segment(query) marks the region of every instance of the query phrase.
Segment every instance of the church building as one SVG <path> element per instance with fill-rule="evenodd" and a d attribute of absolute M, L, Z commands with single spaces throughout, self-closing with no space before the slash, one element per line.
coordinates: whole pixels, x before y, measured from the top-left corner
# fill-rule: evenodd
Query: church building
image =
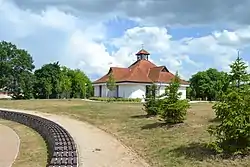
<path fill-rule="evenodd" d="M 133 98 L 142 98 L 146 97 L 147 92 L 150 85 L 156 84 L 158 89 L 157 91 L 157 95 L 162 95 L 165 91 L 165 87 L 168 86 L 174 76 L 165 66 L 157 66 L 148 60 L 149 54 L 146 50 L 142 49 L 136 54 L 137 60 L 127 68 L 117 67 L 110 67 L 110 68 L 106 75 L 103 76 L 99 79 L 93 82 L 94 90 L 94 97 L 110 97 Z M 116 88 L 113 92 L 109 91 L 106 85 L 110 74 L 112 74 L 116 83 Z M 181 79 L 181 85 L 178 92 L 182 92 L 181 99 L 186 99 L 186 89 L 189 85 L 189 83 Z"/>

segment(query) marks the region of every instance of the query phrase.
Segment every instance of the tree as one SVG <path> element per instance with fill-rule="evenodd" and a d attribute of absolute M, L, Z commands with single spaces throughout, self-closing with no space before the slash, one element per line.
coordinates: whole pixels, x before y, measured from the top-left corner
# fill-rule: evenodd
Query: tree
<path fill-rule="evenodd" d="M 230 65 L 231 70 L 230 73 L 230 83 L 228 91 L 221 97 L 220 101 L 215 103 L 214 107 L 215 111 L 217 117 L 220 121 L 219 125 L 215 126 L 210 126 L 208 131 L 211 135 L 215 136 L 216 140 L 210 144 L 210 148 L 211 147 L 217 151 L 217 152 L 222 153 L 244 154 L 249 153 L 250 147 L 250 88 L 248 84 L 249 83 L 249 79 L 247 71 L 247 65 L 238 57 L 234 63 Z"/>
<path fill-rule="evenodd" d="M 51 94 L 52 94 L 52 87 L 53 89 L 51 82 L 48 78 L 46 79 L 47 78 L 43 78 L 42 83 L 44 87 L 45 92 L 44 92 L 47 99 L 49 99 Z"/>
<path fill-rule="evenodd" d="M 93 96 L 93 90 L 90 89 L 92 89 L 92 85 L 90 80 L 85 74 L 85 73 L 78 69 L 74 70 L 69 70 L 69 75 L 71 79 L 72 84 L 72 88 L 71 96 L 75 98 L 83 98 Z"/>
<path fill-rule="evenodd" d="M 169 85 L 169 86 L 166 87 L 165 92 L 165 96 L 166 96 L 161 102 L 159 112 L 160 117 L 168 123 L 180 123 L 184 121 L 186 117 L 186 113 L 188 108 L 189 108 L 189 104 L 187 100 L 180 100 L 181 92 L 178 92 L 180 85 L 180 79 L 178 73 L 176 73 L 175 77 L 174 77 Z"/>
<path fill-rule="evenodd" d="M 62 67 L 62 82 L 61 80 L 62 85 L 61 83 L 62 89 L 61 87 L 62 91 L 62 97 L 66 98 L 70 98 L 71 93 L 72 89 L 72 81 L 69 75 L 70 71 L 70 69 L 66 67 Z"/>
<path fill-rule="evenodd" d="M 116 83 L 114 77 L 112 73 L 110 73 L 108 77 L 107 83 L 106 84 L 109 91 L 112 92 L 116 89 Z"/>
<path fill-rule="evenodd" d="M 237 58 L 235 61 L 235 62 L 230 65 L 231 70 L 230 73 L 230 81 L 232 86 L 237 86 L 235 87 L 240 88 L 241 85 L 244 85 L 249 83 L 249 74 L 247 73 L 247 69 L 248 67 L 242 59 L 242 58 L 239 57 L 239 54 Z"/>
<path fill-rule="evenodd" d="M 201 98 L 204 100 L 208 99 L 209 100 L 216 100 L 227 90 L 229 83 L 229 79 L 228 74 L 224 72 L 220 72 L 216 69 L 211 68 L 207 70 L 199 72 L 193 75 L 190 80 L 190 89 L 191 89 L 189 93 L 192 98 Z"/>
<path fill-rule="evenodd" d="M 62 77 L 61 68 L 58 61 L 54 63 L 51 63 L 43 65 L 40 69 L 37 69 L 34 73 L 36 80 L 36 82 L 34 86 L 34 94 L 37 94 L 38 98 L 48 98 L 46 93 L 48 93 L 45 86 L 47 85 L 51 85 L 51 90 L 49 96 L 50 96 L 49 98 L 54 98 L 58 98 L 61 92 L 61 81 Z M 41 84 L 42 83 L 44 84 Z"/>
<path fill-rule="evenodd" d="M 27 99 L 32 97 L 32 94 L 29 92 L 32 91 L 32 85 L 31 87 L 33 81 L 32 76 L 32 71 L 35 67 L 33 64 L 33 60 L 31 56 L 27 51 L 22 49 L 19 49 L 13 44 L 9 42 L 3 41 L 0 44 L 0 89 L 3 89 L 7 91 L 12 94 L 13 98 L 18 99 L 22 98 Z"/>
<path fill-rule="evenodd" d="M 156 95 L 157 85 L 153 83 L 152 85 L 148 86 L 148 91 L 146 97 L 146 102 L 143 104 L 144 108 L 143 108 L 146 112 L 148 116 L 154 116 L 158 114 L 160 101 L 162 100 L 158 99 L 157 99 Z"/>

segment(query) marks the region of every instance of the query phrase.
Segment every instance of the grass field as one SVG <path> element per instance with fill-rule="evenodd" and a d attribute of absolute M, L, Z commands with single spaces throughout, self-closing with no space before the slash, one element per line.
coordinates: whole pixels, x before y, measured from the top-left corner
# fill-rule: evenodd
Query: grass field
<path fill-rule="evenodd" d="M 187 119 L 184 123 L 173 127 L 165 126 L 155 118 L 146 118 L 141 104 L 125 104 L 94 102 L 87 102 L 80 100 L 32 100 L 28 101 L 0 101 L 0 107 L 34 110 L 51 113 L 67 115 L 80 120 L 89 122 L 106 131 L 113 134 L 125 144 L 132 148 L 148 161 L 153 167 L 171 167 L 175 166 L 184 167 L 195 167 L 199 166 L 204 167 L 224 167 L 222 166 L 232 167 L 249 166 L 250 162 L 250 158 L 240 159 L 224 159 L 216 158 L 203 146 L 212 139 L 210 138 L 206 130 L 209 124 L 212 124 L 215 116 L 211 108 L 211 104 L 208 103 L 192 104 L 188 112 Z"/>
<path fill-rule="evenodd" d="M 47 158 L 47 152 L 46 145 L 43 139 L 38 133 L 31 129 L 25 126 L 18 123 L 13 122 L 0 119 L 0 124 L 2 124 L 8 126 L 14 130 L 18 135 L 20 139 L 20 146 L 18 156 L 14 163 L 12 167 L 44 167 L 46 166 Z"/>

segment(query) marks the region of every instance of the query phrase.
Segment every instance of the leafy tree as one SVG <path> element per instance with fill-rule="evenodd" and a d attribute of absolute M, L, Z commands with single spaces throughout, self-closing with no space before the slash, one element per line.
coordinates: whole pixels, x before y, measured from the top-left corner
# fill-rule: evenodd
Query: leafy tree
<path fill-rule="evenodd" d="M 33 90 L 31 86 L 33 81 L 32 78 L 32 70 L 35 68 L 33 64 L 33 60 L 29 53 L 25 50 L 21 49 L 19 49 L 13 44 L 9 42 L 3 41 L 0 44 L 0 89 L 3 89 L 7 91 L 12 94 L 13 98 L 18 99 L 22 98 L 27 99 L 32 97 L 32 94 L 29 92 Z"/>
<path fill-rule="evenodd" d="M 38 96 L 38 98 L 47 98 L 48 92 L 46 89 L 45 85 L 51 85 L 51 90 L 49 96 L 50 96 L 49 98 L 58 98 L 61 92 L 61 87 L 60 89 L 62 75 L 61 72 L 61 68 L 58 62 L 54 63 L 51 63 L 43 65 L 40 69 L 37 69 L 34 73 L 36 80 L 36 82 L 34 86 L 35 94 L 39 95 Z M 44 83 L 43 84 L 43 85 L 40 84 Z"/>
<path fill-rule="evenodd" d="M 178 73 L 177 72 L 174 78 L 173 78 L 171 83 L 166 87 L 165 92 L 166 97 L 161 101 L 159 113 L 160 117 L 166 121 L 168 123 L 180 123 L 184 121 L 186 117 L 187 109 L 189 108 L 189 104 L 187 100 L 180 100 L 181 92 L 178 92 L 180 85 L 180 79 L 178 75 Z"/>
<path fill-rule="evenodd" d="M 61 80 L 62 86 L 61 84 L 62 88 L 61 87 L 62 91 L 62 97 L 66 98 L 70 98 L 70 96 L 72 89 L 72 81 L 69 75 L 70 71 L 70 69 L 66 67 L 62 67 L 62 82 Z"/>
<path fill-rule="evenodd" d="M 193 75 L 190 80 L 190 96 L 193 98 L 201 98 L 204 100 L 208 99 L 209 100 L 215 100 L 219 99 L 222 94 L 227 90 L 229 83 L 229 78 L 226 72 L 220 72 L 216 69 L 211 68 L 207 70 L 199 72 Z"/>
<path fill-rule="evenodd" d="M 220 124 L 216 126 L 210 126 L 208 131 L 211 135 L 215 136 L 216 140 L 214 142 L 210 143 L 210 147 L 214 148 L 217 152 L 222 153 L 244 154 L 249 153 L 250 147 L 250 88 L 248 84 L 249 78 L 247 72 L 247 67 L 245 63 L 238 57 L 234 63 L 230 65 L 231 69 L 230 74 L 230 88 L 213 107 L 215 110 L 216 115 L 220 120 Z"/>
<path fill-rule="evenodd" d="M 49 99 L 51 94 L 52 94 L 52 85 L 50 80 L 45 78 L 43 78 L 42 83 L 44 87 L 45 92 L 44 92 L 47 99 Z"/>
<path fill-rule="evenodd" d="M 109 91 L 112 92 L 116 89 L 116 84 L 113 74 L 111 74 L 113 73 L 109 74 L 108 79 L 106 84 Z"/>
<path fill-rule="evenodd" d="M 75 98 L 83 98 L 93 96 L 92 86 L 91 82 L 87 76 L 86 77 L 85 73 L 78 69 L 74 70 L 69 70 L 69 75 L 71 79 L 72 85 L 72 89 L 71 96 Z"/>

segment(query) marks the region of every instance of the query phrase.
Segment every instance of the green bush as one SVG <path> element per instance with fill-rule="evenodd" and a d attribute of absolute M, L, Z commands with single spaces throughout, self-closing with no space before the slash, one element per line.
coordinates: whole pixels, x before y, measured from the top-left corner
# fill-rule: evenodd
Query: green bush
<path fill-rule="evenodd" d="M 114 102 L 141 102 L 141 99 L 139 98 L 134 98 L 136 99 L 132 98 L 116 98 L 112 97 L 114 98 L 102 97 L 91 97 L 88 99 L 98 101 Z"/>
<path fill-rule="evenodd" d="M 187 100 L 179 100 L 173 103 L 172 104 L 171 100 L 165 99 L 161 101 L 160 107 L 159 114 L 162 119 L 164 119 L 165 122 L 170 123 L 182 123 L 186 118 L 187 110 L 189 107 L 190 106 Z"/>
<path fill-rule="evenodd" d="M 145 107 L 143 108 L 145 112 L 146 112 L 148 116 L 154 116 L 158 114 L 159 112 L 161 101 L 160 99 L 150 98 L 149 97 L 143 105 Z"/>
<path fill-rule="evenodd" d="M 216 126 L 209 126 L 208 132 L 212 135 L 216 137 L 216 141 L 211 143 L 209 146 L 216 150 L 219 153 L 223 153 L 244 154 L 249 153 L 250 149 L 250 95 L 250 91 L 242 93 L 233 91 L 224 97 L 223 101 L 217 102 L 214 106 L 215 112 L 217 116 L 220 120 L 220 124 Z"/>

